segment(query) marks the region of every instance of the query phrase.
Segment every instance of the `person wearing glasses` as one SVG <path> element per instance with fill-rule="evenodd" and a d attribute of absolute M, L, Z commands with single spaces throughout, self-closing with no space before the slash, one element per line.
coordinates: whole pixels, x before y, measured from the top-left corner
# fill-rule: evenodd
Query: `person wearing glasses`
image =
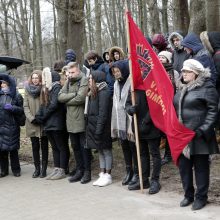
<path fill-rule="evenodd" d="M 184 148 L 182 153 L 179 158 L 179 170 L 184 191 L 184 199 L 180 202 L 180 206 L 183 207 L 190 205 L 192 202 L 192 210 L 198 210 L 202 208 L 207 204 L 209 184 L 210 166 L 209 155 L 219 153 L 218 147 L 214 130 L 218 112 L 218 95 L 214 85 L 213 84 L 210 79 L 211 74 L 209 68 L 205 68 L 199 61 L 193 59 L 184 60 L 180 81 L 178 83 L 178 89 L 174 99 L 174 104 L 179 121 L 185 125 L 188 128 L 195 131 L 195 135 L 191 142 Z M 193 182 L 193 172 L 195 175 L 196 190 L 193 183 Z"/>

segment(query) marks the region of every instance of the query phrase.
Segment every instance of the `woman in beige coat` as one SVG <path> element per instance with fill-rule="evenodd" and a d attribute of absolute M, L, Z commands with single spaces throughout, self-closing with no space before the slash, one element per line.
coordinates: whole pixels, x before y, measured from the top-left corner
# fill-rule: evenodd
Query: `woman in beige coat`
<path fill-rule="evenodd" d="M 46 136 L 42 132 L 43 130 L 41 125 L 37 124 L 35 117 L 36 112 L 38 112 L 40 105 L 40 95 L 42 79 L 42 72 L 39 70 L 34 70 L 31 75 L 25 88 L 24 106 L 24 110 L 26 117 L 26 133 L 27 137 L 30 137 L 32 145 L 33 158 L 34 160 L 35 170 L 32 176 L 34 178 L 41 176 L 40 177 L 42 178 L 46 176 L 46 173 L 48 161 L 48 140 Z M 42 167 L 41 169 L 40 162 L 40 149 L 41 147 L 42 155 Z"/>

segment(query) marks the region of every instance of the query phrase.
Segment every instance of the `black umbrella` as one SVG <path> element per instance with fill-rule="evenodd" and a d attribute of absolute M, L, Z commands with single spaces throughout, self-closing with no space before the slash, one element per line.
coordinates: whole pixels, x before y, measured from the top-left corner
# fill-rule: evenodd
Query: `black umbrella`
<path fill-rule="evenodd" d="M 18 67 L 24 64 L 30 64 L 30 62 L 25 60 L 20 59 L 15 57 L 5 56 L 0 56 L 0 64 L 2 64 L 8 67 L 6 68 L 9 69 L 13 69 Z"/>

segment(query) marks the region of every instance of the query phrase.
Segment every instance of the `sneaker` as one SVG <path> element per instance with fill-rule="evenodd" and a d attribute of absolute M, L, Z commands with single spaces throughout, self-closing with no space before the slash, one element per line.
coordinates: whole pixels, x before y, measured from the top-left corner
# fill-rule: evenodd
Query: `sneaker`
<path fill-rule="evenodd" d="M 98 183 L 98 186 L 102 187 L 112 184 L 112 178 L 110 174 L 107 173 L 106 172 Z"/>
<path fill-rule="evenodd" d="M 56 175 L 59 170 L 59 168 L 55 168 L 50 175 L 47 176 L 46 180 L 51 180 L 51 177 L 55 175 Z"/>
<path fill-rule="evenodd" d="M 104 175 L 104 173 L 102 171 L 100 174 L 99 172 L 99 177 L 95 182 L 94 181 L 92 185 L 95 186 L 99 186 L 99 182 L 100 182 Z"/>
<path fill-rule="evenodd" d="M 66 177 L 65 170 L 61 168 L 59 168 L 57 173 L 50 178 L 51 180 L 55 180 L 62 179 Z"/>

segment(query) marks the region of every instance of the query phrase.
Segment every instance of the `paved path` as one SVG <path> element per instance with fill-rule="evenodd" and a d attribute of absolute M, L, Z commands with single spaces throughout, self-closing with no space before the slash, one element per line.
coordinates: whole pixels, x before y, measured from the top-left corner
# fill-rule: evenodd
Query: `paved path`
<path fill-rule="evenodd" d="M 148 195 L 137 192 L 129 192 L 126 187 L 122 187 L 120 182 L 115 182 L 110 186 L 101 188 L 92 186 L 92 182 L 85 185 L 78 183 L 70 183 L 65 179 L 54 181 L 47 180 L 38 178 L 36 179 L 31 178 L 33 166 L 28 164 L 22 163 L 22 175 L 19 179 L 10 175 L 0 180 L 0 220 L 88 220 L 143 220 L 205 220 L 220 220 L 220 207 L 210 204 L 200 211 L 191 211 L 190 207 L 180 208 L 179 203 L 183 196 L 162 191 L 155 195 Z"/>

